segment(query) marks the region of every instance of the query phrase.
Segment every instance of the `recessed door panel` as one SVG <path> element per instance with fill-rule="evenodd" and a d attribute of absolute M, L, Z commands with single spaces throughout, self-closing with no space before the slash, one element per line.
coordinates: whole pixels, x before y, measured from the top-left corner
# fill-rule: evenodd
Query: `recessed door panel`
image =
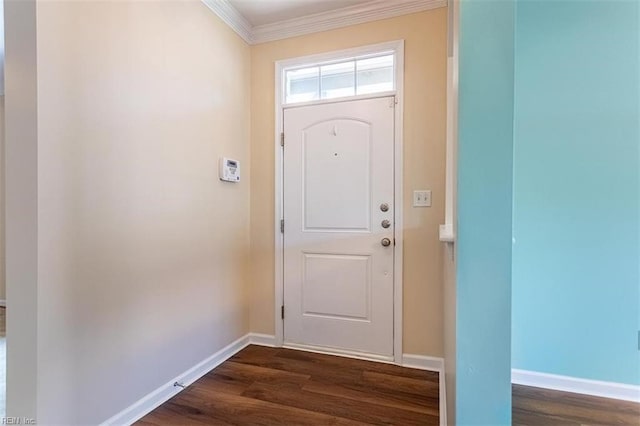
<path fill-rule="evenodd" d="M 356 320 L 369 320 L 369 295 L 371 284 L 371 257 L 367 255 L 320 254 L 304 253 L 303 287 L 302 291 L 303 315 Z"/>
<path fill-rule="evenodd" d="M 336 119 L 315 124 L 304 130 L 303 151 L 304 207 L 305 230 L 315 230 L 332 231 L 351 230 L 368 231 L 370 227 L 371 158 L 370 123 L 354 120 Z"/>

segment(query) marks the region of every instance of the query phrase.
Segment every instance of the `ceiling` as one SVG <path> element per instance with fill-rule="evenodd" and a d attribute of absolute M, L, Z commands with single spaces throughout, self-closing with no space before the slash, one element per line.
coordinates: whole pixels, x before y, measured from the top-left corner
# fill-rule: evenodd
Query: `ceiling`
<path fill-rule="evenodd" d="M 228 0 L 231 5 L 253 26 L 264 25 L 318 13 L 325 12 L 365 3 L 373 0 Z"/>

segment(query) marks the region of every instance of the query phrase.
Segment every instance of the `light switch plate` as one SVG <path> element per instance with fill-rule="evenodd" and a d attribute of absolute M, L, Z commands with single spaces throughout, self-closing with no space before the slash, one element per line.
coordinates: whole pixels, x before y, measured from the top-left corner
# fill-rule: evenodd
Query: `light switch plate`
<path fill-rule="evenodd" d="M 414 190 L 413 195 L 413 207 L 431 207 L 431 190 Z"/>

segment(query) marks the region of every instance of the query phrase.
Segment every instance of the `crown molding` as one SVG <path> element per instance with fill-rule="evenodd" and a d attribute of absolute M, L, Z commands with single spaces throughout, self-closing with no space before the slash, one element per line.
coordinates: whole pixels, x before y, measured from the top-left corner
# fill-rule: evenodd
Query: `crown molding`
<path fill-rule="evenodd" d="M 318 32 L 379 20 L 446 6 L 448 0 L 398 0 L 394 1 L 384 0 L 376 0 L 366 3 L 330 11 L 305 16 L 298 18 L 252 27 L 253 44 L 261 43 Z"/>
<path fill-rule="evenodd" d="M 203 3 L 210 9 L 223 21 L 237 33 L 243 40 L 249 44 L 253 44 L 252 37 L 252 25 L 226 0 L 202 0 Z"/>
<path fill-rule="evenodd" d="M 447 6 L 447 0 L 373 0 L 366 3 L 329 11 L 253 27 L 227 0 L 202 0 L 208 7 L 244 39 L 248 44 L 256 44 L 334 29 L 423 11 Z"/>

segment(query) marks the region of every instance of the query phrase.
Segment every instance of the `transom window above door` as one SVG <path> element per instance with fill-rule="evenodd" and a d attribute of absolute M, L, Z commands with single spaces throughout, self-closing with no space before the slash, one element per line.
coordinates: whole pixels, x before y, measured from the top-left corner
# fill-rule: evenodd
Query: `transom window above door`
<path fill-rule="evenodd" d="M 386 51 L 357 57 L 346 58 L 342 60 L 315 64 L 286 69 L 284 73 L 284 104 L 288 104 L 349 97 L 395 91 L 395 52 Z"/>

